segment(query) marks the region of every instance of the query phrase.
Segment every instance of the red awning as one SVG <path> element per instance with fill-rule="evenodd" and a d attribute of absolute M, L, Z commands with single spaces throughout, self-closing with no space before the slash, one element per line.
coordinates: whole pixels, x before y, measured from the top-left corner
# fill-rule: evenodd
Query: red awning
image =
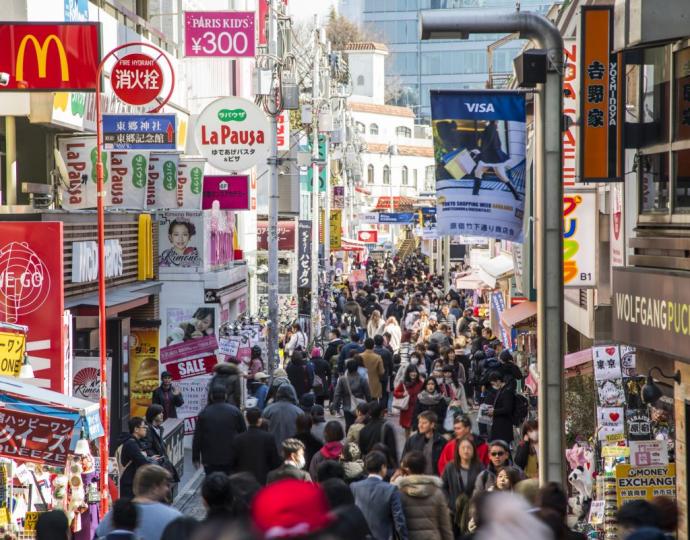
<path fill-rule="evenodd" d="M 414 205 L 417 199 L 403 196 L 393 196 L 393 208 L 395 212 L 406 211 L 410 212 L 415 210 Z M 385 211 L 389 211 L 391 208 L 391 196 L 379 196 L 374 210 Z"/>
<path fill-rule="evenodd" d="M 503 325 L 508 329 L 512 328 L 529 319 L 536 316 L 537 312 L 537 303 L 528 301 L 519 304 L 502 312 L 500 318 Z"/>
<path fill-rule="evenodd" d="M 341 247 L 339 251 L 365 251 L 366 247 L 363 243 L 356 240 L 348 239 L 343 237 L 341 240 Z"/>
<path fill-rule="evenodd" d="M 370 196 L 372 195 L 372 192 L 362 187 L 356 186 L 355 189 L 356 192 L 361 193 L 365 195 Z"/>

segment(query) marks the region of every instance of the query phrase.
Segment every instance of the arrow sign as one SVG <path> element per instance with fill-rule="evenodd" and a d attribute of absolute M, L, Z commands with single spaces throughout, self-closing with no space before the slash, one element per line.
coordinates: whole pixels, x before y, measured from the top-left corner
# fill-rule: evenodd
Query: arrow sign
<path fill-rule="evenodd" d="M 176 150 L 176 116 L 172 114 L 103 114 L 103 132 L 104 150 Z"/>

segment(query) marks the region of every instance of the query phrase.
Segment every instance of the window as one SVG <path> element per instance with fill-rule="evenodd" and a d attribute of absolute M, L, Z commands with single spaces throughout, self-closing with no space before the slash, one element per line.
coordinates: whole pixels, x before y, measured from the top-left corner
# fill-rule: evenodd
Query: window
<path fill-rule="evenodd" d="M 412 184 L 415 189 L 417 189 L 418 185 L 418 171 L 417 169 L 413 169 L 413 182 Z"/>
<path fill-rule="evenodd" d="M 390 167 L 386 165 L 383 169 L 383 184 L 386 185 L 390 185 Z"/>
<path fill-rule="evenodd" d="M 357 86 L 364 86 L 365 82 L 364 76 L 363 75 L 359 75 L 357 78 Z"/>
<path fill-rule="evenodd" d="M 425 191 L 430 191 L 434 189 L 435 181 L 435 167 L 432 165 L 425 167 Z"/>
<path fill-rule="evenodd" d="M 357 133 L 362 134 L 366 133 L 366 129 L 364 124 L 361 122 L 356 122 L 355 126 L 356 130 Z"/>
<path fill-rule="evenodd" d="M 375 182 L 374 166 L 370 164 L 367 169 L 367 183 L 370 184 L 374 184 Z"/>
<path fill-rule="evenodd" d="M 640 185 L 641 209 L 642 213 L 656 213 L 668 211 L 669 195 L 669 175 L 668 158 L 666 153 L 657 153 L 659 154 L 642 155 L 638 155 L 638 173 L 640 176 Z"/>
<path fill-rule="evenodd" d="M 402 167 L 401 178 L 401 185 L 403 186 L 407 186 L 408 184 L 408 168 L 405 166 Z"/>
<path fill-rule="evenodd" d="M 412 134 L 411 129 L 407 127 L 403 126 L 398 126 L 396 129 L 396 136 L 399 137 L 411 138 Z"/>
<path fill-rule="evenodd" d="M 374 123 L 369 126 L 369 131 L 370 135 L 378 135 L 379 133 L 379 129 L 378 125 Z"/>
<path fill-rule="evenodd" d="M 643 55 L 642 78 L 642 117 L 641 121 L 645 124 L 644 129 L 644 144 L 654 144 L 668 141 L 670 97 L 670 72 L 668 47 L 658 47 L 645 50 Z"/>
<path fill-rule="evenodd" d="M 674 58 L 675 68 L 674 77 L 675 75 L 675 105 L 676 109 L 674 123 L 674 140 L 690 140 L 690 48 L 686 48 L 676 53 Z"/>

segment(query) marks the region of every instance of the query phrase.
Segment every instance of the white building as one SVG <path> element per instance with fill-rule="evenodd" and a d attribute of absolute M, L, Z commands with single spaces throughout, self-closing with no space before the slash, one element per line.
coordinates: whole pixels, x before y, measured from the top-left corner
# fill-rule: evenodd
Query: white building
<path fill-rule="evenodd" d="M 434 177 L 434 163 L 431 133 L 428 127 L 415 125 L 415 115 L 413 109 L 385 104 L 385 59 L 388 53 L 385 45 L 378 43 L 352 43 L 346 50 L 353 88 L 353 93 L 348 102 L 354 130 L 362 143 L 360 157 L 362 168 L 361 183 L 358 188 L 359 199 L 355 203 L 361 211 L 379 210 L 388 212 L 410 211 L 421 193 L 433 189 Z"/>

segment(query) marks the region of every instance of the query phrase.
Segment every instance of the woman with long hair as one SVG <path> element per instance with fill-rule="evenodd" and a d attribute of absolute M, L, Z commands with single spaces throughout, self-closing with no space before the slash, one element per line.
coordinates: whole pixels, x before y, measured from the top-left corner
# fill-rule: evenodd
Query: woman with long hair
<path fill-rule="evenodd" d="M 539 442 L 538 435 L 538 425 L 537 420 L 526 420 L 523 424 L 521 430 L 521 439 L 516 449 L 514 461 L 516 465 L 522 468 L 527 478 L 538 478 L 539 474 L 538 453 L 538 446 Z"/>
<path fill-rule="evenodd" d="M 377 335 L 383 334 L 385 326 L 384 322 L 378 309 L 374 309 L 372 313 L 370 318 L 367 324 L 367 336 L 373 339 Z"/>
<path fill-rule="evenodd" d="M 430 377 L 425 381 L 423 390 L 418 394 L 415 406 L 412 422 L 412 426 L 416 426 L 419 414 L 425 411 L 431 411 L 436 414 L 439 423 L 438 428 L 442 427 L 448 405 L 447 399 L 439 390 L 438 384 L 435 378 Z"/>
<path fill-rule="evenodd" d="M 393 350 L 394 355 L 399 352 L 401 343 L 402 333 L 400 326 L 396 318 L 391 316 L 386 321 L 384 332 L 388 332 L 391 337 L 390 341 L 390 345 Z"/>
<path fill-rule="evenodd" d="M 403 379 L 396 387 L 393 394 L 395 398 L 401 399 L 408 395 L 408 405 L 405 410 L 401 410 L 399 420 L 400 426 L 404 428 L 406 433 L 406 437 L 409 437 L 412 425 L 413 416 L 415 412 L 418 395 L 424 388 L 424 383 L 421 377 L 417 366 L 413 364 L 409 364 L 406 369 Z"/>
<path fill-rule="evenodd" d="M 470 436 L 465 436 L 456 442 L 453 461 L 448 463 L 442 473 L 443 489 L 446 496 L 451 513 L 456 538 L 467 533 L 470 516 L 470 500 L 473 496 L 476 480 L 483 468 L 478 458 L 475 446 Z"/>

